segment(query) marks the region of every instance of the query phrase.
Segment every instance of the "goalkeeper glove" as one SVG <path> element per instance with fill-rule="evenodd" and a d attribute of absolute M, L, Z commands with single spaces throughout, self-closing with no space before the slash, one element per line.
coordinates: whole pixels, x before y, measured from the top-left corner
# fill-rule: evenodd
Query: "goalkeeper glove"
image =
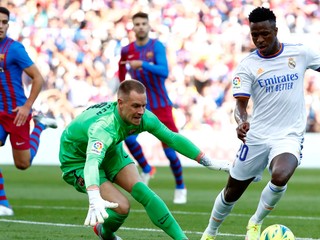
<path fill-rule="evenodd" d="M 229 172 L 229 171 L 231 167 L 231 163 L 229 161 L 223 160 L 213 160 L 208 157 L 204 154 L 203 154 L 200 159 L 199 163 L 204 166 L 208 168 L 208 169 L 215 170 L 219 170 L 227 172 Z"/>
<path fill-rule="evenodd" d="M 104 219 L 108 218 L 108 213 L 106 212 L 106 208 L 114 208 L 118 207 L 118 203 L 115 203 L 107 201 L 103 199 L 102 198 L 98 189 L 94 190 L 89 190 L 87 191 L 89 199 L 89 209 L 84 224 L 85 225 L 95 226 L 96 223 L 103 223 Z"/>

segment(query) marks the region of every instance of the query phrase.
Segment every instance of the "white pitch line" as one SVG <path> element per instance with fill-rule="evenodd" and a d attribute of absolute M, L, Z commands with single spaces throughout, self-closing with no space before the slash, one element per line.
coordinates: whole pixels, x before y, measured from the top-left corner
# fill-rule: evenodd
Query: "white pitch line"
<path fill-rule="evenodd" d="M 60 223 L 40 222 L 31 221 L 21 220 L 16 220 L 6 219 L 0 218 L 0 222 L 7 222 L 24 224 L 37 225 L 53 226 L 62 227 L 75 227 L 82 228 L 87 227 L 83 225 L 69 224 Z M 145 231 L 152 232 L 161 232 L 163 231 L 159 229 L 141 228 L 134 228 L 122 227 L 119 229 L 129 231 L 138 231 L 147 232 Z M 237 234 L 220 233 L 219 235 L 223 236 L 238 237 L 245 237 L 245 235 Z M 185 231 L 185 233 L 202 235 L 202 232 L 189 231 Z M 296 238 L 296 240 L 320 240 L 320 239 L 306 238 Z"/>
<path fill-rule="evenodd" d="M 87 210 L 87 208 L 81 207 L 76 207 L 56 206 L 41 206 L 27 205 L 23 206 L 19 205 L 20 206 L 14 206 L 12 207 L 16 208 L 45 209 L 58 209 L 65 210 L 63 209 L 72 210 Z M 290 216 L 272 215 L 268 215 L 268 218 L 275 218 L 279 219 L 280 218 L 286 219 L 290 219 L 309 220 L 320 221 L 320 217 L 315 217 L 295 216 Z M 189 215 L 205 215 L 210 216 L 210 212 L 194 212 L 176 211 L 172 211 L 170 212 L 174 214 Z M 228 216 L 247 217 L 251 217 L 251 215 L 247 214 L 234 214 L 232 213 Z M 131 209 L 130 212 L 145 212 L 145 210 L 137 210 Z"/>

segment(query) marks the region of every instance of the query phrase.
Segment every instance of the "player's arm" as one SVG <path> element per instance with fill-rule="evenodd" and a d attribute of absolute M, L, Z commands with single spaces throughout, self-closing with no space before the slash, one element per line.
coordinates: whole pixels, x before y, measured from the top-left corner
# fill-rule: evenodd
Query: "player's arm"
<path fill-rule="evenodd" d="M 238 96 L 240 97 L 236 97 L 236 104 L 234 114 L 235 119 L 238 125 L 238 126 L 236 129 L 238 138 L 244 143 L 246 142 L 246 135 L 250 128 L 250 123 L 249 125 L 248 118 L 247 108 L 249 100 L 249 98 L 248 97 L 244 97 Z"/>
<path fill-rule="evenodd" d="M 119 207 L 117 203 L 110 202 L 105 200 L 101 197 L 99 188 L 100 182 L 99 170 L 99 166 L 103 160 L 107 150 L 112 143 L 112 139 L 103 129 L 95 128 L 89 130 L 89 137 L 86 158 L 86 162 L 84 168 L 84 175 L 86 188 L 89 200 L 89 209 L 84 224 L 94 226 L 97 222 L 102 223 L 104 222 L 104 219 L 108 217 L 108 213 L 106 212 L 106 208 L 114 208 Z M 101 139 L 98 137 L 101 136 Z"/>
<path fill-rule="evenodd" d="M 11 55 L 15 56 L 15 63 L 30 77 L 32 81 L 31 90 L 29 96 L 27 100 L 23 106 L 17 106 L 12 112 L 16 112 L 16 116 L 14 120 L 14 124 L 18 126 L 24 125 L 31 111 L 32 107 L 40 92 L 43 86 L 44 80 L 37 66 L 33 63 L 25 49 L 22 44 L 16 42 L 14 48 L 10 52 Z"/>
<path fill-rule="evenodd" d="M 84 175 L 85 185 L 87 189 L 95 188 L 100 185 L 99 167 L 102 162 L 107 151 L 113 142 L 113 138 L 112 134 L 106 131 L 104 123 L 105 122 L 99 121 L 92 124 L 88 130 L 88 142 L 86 152 L 86 160 L 84 168 Z"/>
<path fill-rule="evenodd" d="M 33 104 L 37 98 L 42 88 L 44 81 L 44 80 L 39 70 L 35 64 L 34 64 L 29 67 L 24 69 L 24 71 L 32 80 L 32 85 L 29 97 L 24 105 L 25 106 L 30 109 L 31 109 Z"/>
<path fill-rule="evenodd" d="M 143 130 L 148 132 L 153 135 L 161 141 L 165 143 L 170 147 L 187 157 L 195 160 L 200 157 L 202 153 L 200 149 L 188 139 L 182 135 L 174 132 L 167 128 L 158 118 L 155 114 L 148 110 L 146 110 L 143 116 Z"/>
<path fill-rule="evenodd" d="M 169 129 L 152 113 L 147 111 L 148 118 L 146 126 L 148 132 L 152 134 L 160 140 L 181 154 L 191 159 L 195 160 L 202 165 L 214 170 L 220 170 L 229 171 L 230 165 L 227 161 L 219 162 L 213 161 L 200 150 L 194 143 L 184 136 L 182 134 L 174 132 Z"/>
<path fill-rule="evenodd" d="M 250 66 L 250 62 L 246 62 L 246 59 L 240 63 L 235 72 L 235 75 L 232 81 L 232 85 L 233 95 L 236 100 L 236 104 L 234 112 L 234 118 L 238 125 L 236 129 L 238 138 L 244 143 L 246 142 L 246 135 L 249 130 L 250 126 L 248 119 L 247 107 L 251 94 L 253 81 L 255 78 L 248 66 Z"/>
<path fill-rule="evenodd" d="M 37 67 L 34 64 L 29 67 L 23 70 L 32 80 L 32 84 L 30 94 L 27 100 L 23 106 L 18 106 L 12 111 L 17 113 L 13 123 L 17 125 L 18 126 L 24 125 L 29 115 L 33 105 L 41 90 L 44 81 Z"/>
<path fill-rule="evenodd" d="M 146 61 L 143 61 L 142 64 L 142 68 L 147 71 L 151 72 L 151 73 L 162 77 L 167 78 L 169 73 L 167 58 L 166 54 L 166 50 L 164 46 L 164 45 L 159 42 L 156 42 L 154 47 L 155 63 L 155 64 L 150 63 Z"/>

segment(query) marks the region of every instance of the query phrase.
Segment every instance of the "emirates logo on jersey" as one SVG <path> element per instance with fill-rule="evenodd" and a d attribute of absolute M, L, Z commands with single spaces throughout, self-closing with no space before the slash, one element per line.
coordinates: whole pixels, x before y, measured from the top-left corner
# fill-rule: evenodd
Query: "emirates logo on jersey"
<path fill-rule="evenodd" d="M 288 60 L 288 64 L 289 68 L 294 69 L 296 67 L 296 63 L 294 59 L 295 58 L 289 58 Z"/>

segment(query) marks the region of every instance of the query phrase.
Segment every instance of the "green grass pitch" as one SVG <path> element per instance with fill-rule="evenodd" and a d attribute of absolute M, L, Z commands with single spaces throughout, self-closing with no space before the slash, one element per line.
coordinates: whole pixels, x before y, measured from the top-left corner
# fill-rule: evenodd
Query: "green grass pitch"
<path fill-rule="evenodd" d="M 1 166 L 5 180 L 5 189 L 10 202 L 14 209 L 15 215 L 11 217 L 0 217 L 0 240 L 16 240 L 20 239 L 41 240 L 80 240 L 97 239 L 91 228 L 82 226 L 87 212 L 88 203 L 86 195 L 77 192 L 70 186 L 63 182 L 59 166 L 34 166 L 26 171 L 19 171 L 13 166 Z M 202 167 L 196 168 L 184 167 L 184 176 L 188 191 L 188 203 L 184 205 L 173 205 L 174 180 L 169 167 L 158 167 L 155 178 L 150 181 L 150 187 L 165 201 L 182 228 L 186 233 L 190 240 L 199 239 L 208 222 L 214 199 L 224 186 L 227 179 L 227 174 L 223 172 L 212 171 Z M 320 239 L 320 169 L 298 169 L 289 184 L 288 190 L 275 209 L 264 222 L 263 229 L 269 225 L 279 223 L 286 225 L 293 231 L 298 240 L 309 240 Z M 251 184 L 237 204 L 230 215 L 221 226 L 219 240 L 237 240 L 244 239 L 246 223 L 256 208 L 261 191 L 269 179 L 268 173 L 266 171 L 262 182 Z M 134 201 L 127 193 L 132 205 L 130 214 L 126 221 L 117 233 L 125 240 L 165 240 L 170 238 L 159 229 L 152 224 L 141 205 Z"/>

